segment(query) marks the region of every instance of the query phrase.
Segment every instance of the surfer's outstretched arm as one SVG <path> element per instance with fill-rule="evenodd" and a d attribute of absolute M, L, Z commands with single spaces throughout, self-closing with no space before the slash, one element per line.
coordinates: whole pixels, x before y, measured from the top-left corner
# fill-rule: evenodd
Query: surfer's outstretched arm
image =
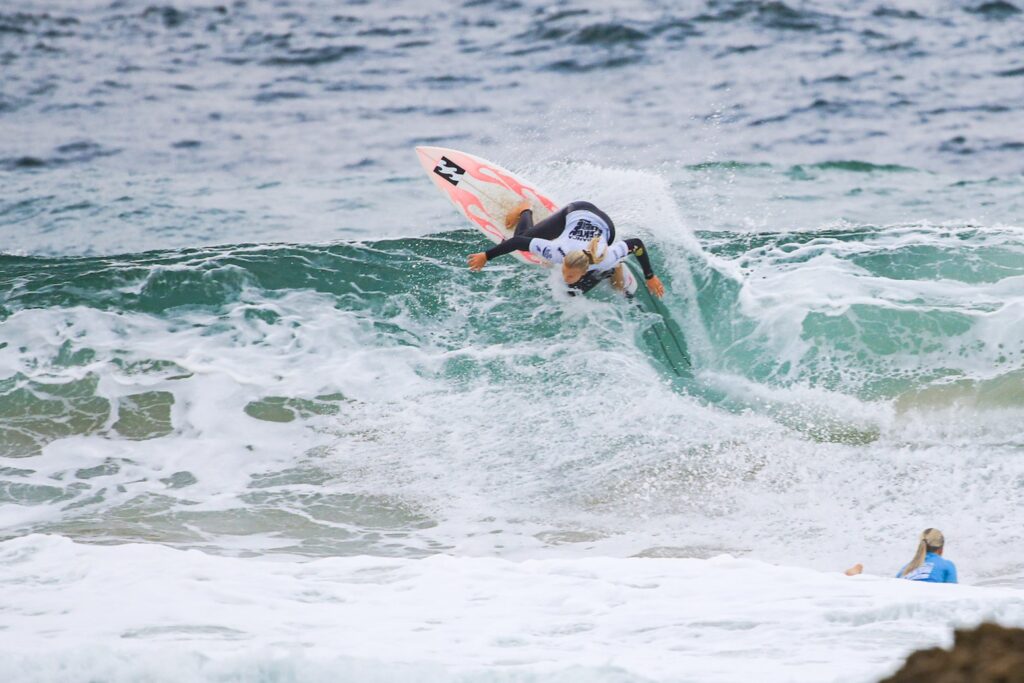
<path fill-rule="evenodd" d="M 478 271 L 482 269 L 489 260 L 518 250 L 528 251 L 532 238 L 522 235 L 517 235 L 502 242 L 489 249 L 484 252 L 475 253 L 470 255 L 467 260 L 469 266 L 471 270 Z"/>
<path fill-rule="evenodd" d="M 528 210 L 521 212 L 517 226 L 515 236 L 500 243 L 483 252 L 476 253 L 469 256 L 467 261 L 471 270 L 481 270 L 488 261 L 501 256 L 516 251 L 530 251 L 531 241 L 538 238 L 546 242 L 557 238 L 565 230 L 567 213 L 574 204 L 570 204 L 532 226 L 532 212 Z"/>

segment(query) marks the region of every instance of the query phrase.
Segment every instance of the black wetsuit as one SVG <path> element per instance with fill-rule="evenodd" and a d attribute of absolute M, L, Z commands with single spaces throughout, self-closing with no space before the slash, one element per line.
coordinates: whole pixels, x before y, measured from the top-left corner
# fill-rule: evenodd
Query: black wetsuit
<path fill-rule="evenodd" d="M 609 231 L 607 242 L 610 246 L 615 240 L 615 229 L 613 219 L 589 201 L 573 201 L 534 226 L 531 210 L 523 211 L 518 220 L 513 237 L 493 246 L 485 252 L 488 260 L 516 251 L 529 251 L 531 241 L 535 238 L 554 240 L 561 236 L 566 229 L 567 216 L 574 211 L 588 211 L 597 215 L 607 224 Z M 614 270 L 589 270 L 581 279 L 569 286 L 571 293 L 581 293 L 589 291 L 601 281 L 612 276 Z M 625 240 L 630 252 L 636 256 L 642 268 L 646 280 L 655 276 L 643 243 L 638 237 Z"/>

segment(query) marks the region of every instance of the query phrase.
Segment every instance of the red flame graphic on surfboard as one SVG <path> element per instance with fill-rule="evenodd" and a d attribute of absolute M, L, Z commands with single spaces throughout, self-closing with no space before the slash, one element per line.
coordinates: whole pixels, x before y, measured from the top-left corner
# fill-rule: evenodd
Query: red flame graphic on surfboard
<path fill-rule="evenodd" d="M 436 147 L 417 147 L 416 151 L 421 164 L 436 186 L 445 193 L 470 221 L 497 244 L 513 234 L 504 228 L 505 213 L 510 210 L 521 200 L 526 199 L 533 207 L 535 219 L 540 220 L 554 211 L 558 205 L 546 195 L 502 167 L 470 154 L 451 149 Z M 514 254 L 523 261 L 540 265 L 547 265 L 545 261 L 528 252 L 520 251 Z"/>

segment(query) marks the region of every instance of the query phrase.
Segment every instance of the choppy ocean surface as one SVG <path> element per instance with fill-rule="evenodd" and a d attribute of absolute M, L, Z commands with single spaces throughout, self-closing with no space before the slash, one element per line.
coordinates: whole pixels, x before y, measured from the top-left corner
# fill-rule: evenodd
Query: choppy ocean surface
<path fill-rule="evenodd" d="M 948 642 L 950 627 L 989 618 L 1024 625 L 1024 4 L 1005 2 L 535 2 L 175 2 L 33 0 L 0 7 L 0 620 L 2 679 L 17 681 L 599 681 L 876 681 L 914 647 Z M 502 261 L 470 274 L 464 258 L 483 243 L 423 176 L 411 148 L 422 143 L 466 149 L 522 173 L 562 201 L 589 198 L 613 215 L 621 233 L 644 237 L 670 294 L 664 300 L 692 355 L 693 377 L 673 375 L 650 331 L 660 319 L 605 292 L 570 300 L 550 273 Z M 886 579 L 910 558 L 918 532 L 942 528 L 965 587 L 924 586 Z M 850 579 L 835 573 L 858 560 L 871 576 Z"/>

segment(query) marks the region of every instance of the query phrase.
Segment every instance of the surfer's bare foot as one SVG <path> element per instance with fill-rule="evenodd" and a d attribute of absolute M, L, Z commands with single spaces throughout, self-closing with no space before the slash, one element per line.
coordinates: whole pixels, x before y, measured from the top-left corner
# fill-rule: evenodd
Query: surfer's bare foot
<path fill-rule="evenodd" d="M 853 576 L 861 574 L 863 571 L 863 565 L 859 563 L 847 569 L 844 573 L 848 576 Z"/>
<path fill-rule="evenodd" d="M 513 230 L 518 222 L 520 217 L 523 212 L 531 209 L 530 203 L 526 199 L 517 204 L 505 215 L 505 226 L 507 230 Z"/>

